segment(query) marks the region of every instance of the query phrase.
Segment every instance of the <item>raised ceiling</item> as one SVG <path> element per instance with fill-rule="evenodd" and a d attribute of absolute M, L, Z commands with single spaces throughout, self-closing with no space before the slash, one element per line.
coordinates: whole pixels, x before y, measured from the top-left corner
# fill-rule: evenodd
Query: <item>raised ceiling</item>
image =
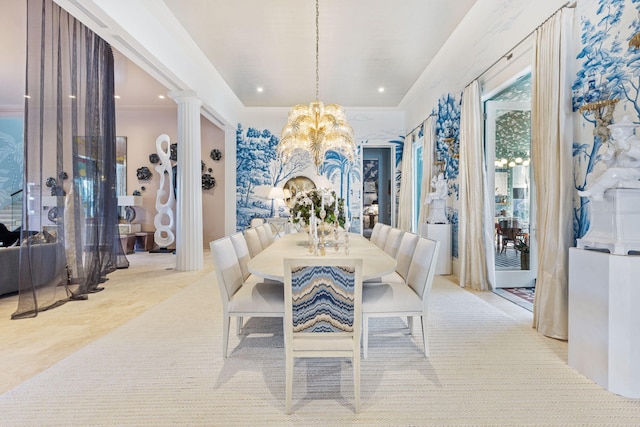
<path fill-rule="evenodd" d="M 396 107 L 476 0 L 400 0 L 319 0 L 320 41 L 319 52 L 320 76 L 320 100 L 349 106 L 370 107 Z M 164 2 L 245 106 L 287 107 L 297 103 L 307 103 L 315 98 L 315 0 L 188 0 L 164 0 Z"/>
<path fill-rule="evenodd" d="M 356 107 L 396 107 L 407 93 L 476 0 L 403 0 L 396 2 L 385 0 L 320 0 L 320 97 L 322 101 Z M 288 107 L 298 103 L 307 103 L 315 99 L 315 2 L 311 0 L 162 0 L 245 107 Z M 24 85 L 25 0 L 2 0 L 0 55 L 6 65 L 9 57 L 16 62 L 9 67 L 3 66 L 0 105 L 20 104 Z M 116 86 L 121 95 L 120 104 L 149 104 L 163 87 L 123 57 L 117 57 Z M 89 10 L 92 6 L 92 1 L 81 4 Z"/>

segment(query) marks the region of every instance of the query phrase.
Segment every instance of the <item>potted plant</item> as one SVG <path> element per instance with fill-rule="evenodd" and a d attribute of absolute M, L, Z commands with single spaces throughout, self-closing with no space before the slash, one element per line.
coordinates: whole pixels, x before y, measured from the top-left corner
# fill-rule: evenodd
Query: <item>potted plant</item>
<path fill-rule="evenodd" d="M 516 250 L 520 251 L 521 262 L 520 265 L 522 270 L 529 270 L 530 248 L 528 244 L 525 240 L 521 239 L 516 239 L 514 247 Z"/>

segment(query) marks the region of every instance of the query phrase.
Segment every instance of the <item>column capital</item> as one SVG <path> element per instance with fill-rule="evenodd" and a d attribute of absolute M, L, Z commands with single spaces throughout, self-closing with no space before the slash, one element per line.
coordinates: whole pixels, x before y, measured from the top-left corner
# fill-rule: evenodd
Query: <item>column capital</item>
<path fill-rule="evenodd" d="M 169 91 L 167 95 L 177 103 L 182 104 L 186 103 L 195 104 L 201 106 L 203 101 L 198 97 L 196 92 L 191 90 L 179 90 L 175 91 Z"/>

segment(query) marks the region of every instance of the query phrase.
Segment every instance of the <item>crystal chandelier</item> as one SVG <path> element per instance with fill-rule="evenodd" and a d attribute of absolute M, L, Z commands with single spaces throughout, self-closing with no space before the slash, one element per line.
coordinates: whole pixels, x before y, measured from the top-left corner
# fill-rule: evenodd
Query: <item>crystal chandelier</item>
<path fill-rule="evenodd" d="M 334 104 L 324 105 L 319 99 L 319 7 L 318 0 L 316 0 L 316 99 L 308 105 L 298 104 L 291 108 L 288 115 L 288 121 L 282 132 L 282 137 L 276 151 L 281 155 L 284 161 L 288 160 L 294 154 L 301 151 L 310 153 L 317 171 L 323 162 L 327 151 L 331 150 L 339 152 L 346 156 L 349 161 L 353 162 L 357 156 L 357 147 L 353 135 L 353 128 L 347 123 L 345 111 L 340 105 Z"/>

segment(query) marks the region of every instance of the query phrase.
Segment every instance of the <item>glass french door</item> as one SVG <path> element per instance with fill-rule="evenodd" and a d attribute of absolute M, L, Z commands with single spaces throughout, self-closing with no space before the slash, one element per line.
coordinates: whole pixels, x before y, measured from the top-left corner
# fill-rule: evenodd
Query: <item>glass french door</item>
<path fill-rule="evenodd" d="M 531 108 L 529 102 L 491 101 L 485 103 L 486 120 L 485 127 L 486 133 L 485 137 L 489 187 L 494 189 L 494 212 L 495 287 L 528 287 L 535 286 L 537 263 L 535 233 L 535 189 L 532 178 L 531 151 Z"/>

